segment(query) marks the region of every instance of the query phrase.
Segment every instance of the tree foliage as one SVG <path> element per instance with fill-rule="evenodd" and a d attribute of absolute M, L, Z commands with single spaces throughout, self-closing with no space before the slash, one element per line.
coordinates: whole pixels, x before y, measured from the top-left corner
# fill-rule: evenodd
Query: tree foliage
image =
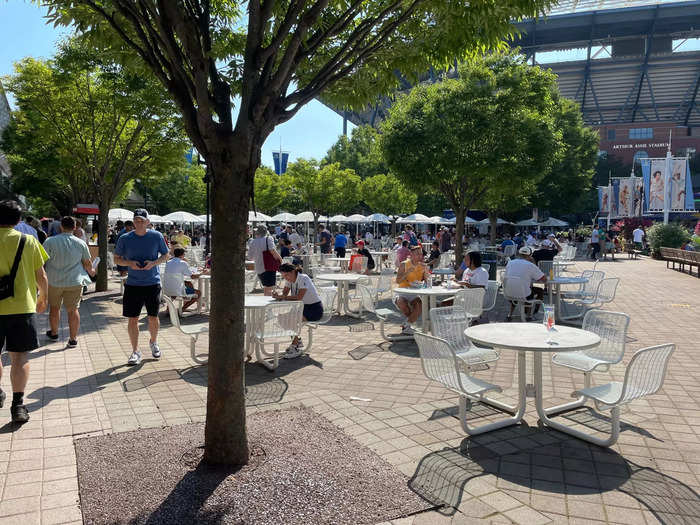
<path fill-rule="evenodd" d="M 395 215 L 409 214 L 415 212 L 417 201 L 417 197 L 415 193 L 407 189 L 405 185 L 393 175 L 389 174 L 378 174 L 362 180 L 361 192 L 364 203 L 374 212 L 382 213 L 390 216 Z"/>
<path fill-rule="evenodd" d="M 187 132 L 197 150 L 204 155 L 213 176 L 214 243 L 207 411 L 204 458 L 207 462 L 242 464 L 248 462 L 243 377 L 243 319 L 245 222 L 262 144 L 277 125 L 292 118 L 306 103 L 319 96 L 336 106 L 360 108 L 397 88 L 400 81 L 397 71 L 414 81 L 430 67 L 447 68 L 456 58 L 486 47 L 502 45 L 502 38 L 514 32 L 513 22 L 525 17 L 535 17 L 555 0 L 343 0 L 306 2 L 294 0 L 176 0 L 163 2 L 119 0 L 47 0 L 50 19 L 59 24 L 74 24 L 95 43 L 124 62 L 133 63 L 135 56 L 162 84 L 181 110 Z M 234 101 L 238 101 L 238 112 L 232 112 Z M 229 270 L 232 260 L 237 270 Z"/>
<path fill-rule="evenodd" d="M 187 211 L 196 215 L 203 215 L 206 211 L 206 185 L 204 181 L 205 167 L 195 164 L 189 165 L 183 160 L 182 164 L 171 171 L 164 177 L 156 179 L 153 183 L 148 182 L 144 183 L 144 189 L 155 201 L 157 212 L 162 215 L 177 211 Z"/>
<path fill-rule="evenodd" d="M 14 94 L 18 108 L 14 115 L 15 124 L 10 129 L 6 148 L 28 192 L 37 189 L 37 182 L 31 180 L 35 175 L 39 185 L 57 183 L 51 190 L 38 190 L 37 196 L 54 200 L 57 209 L 65 209 L 66 203 L 93 202 L 100 206 L 100 224 L 106 228 L 108 209 L 127 183 L 137 177 L 148 179 L 160 176 L 183 157 L 186 143 L 179 116 L 173 103 L 162 96 L 162 90 L 150 77 L 133 74 L 113 62 L 105 59 L 88 46 L 72 41 L 63 45 L 53 60 L 43 61 L 28 58 L 15 65 L 15 74 L 5 80 L 6 88 Z M 106 265 L 101 263 L 98 278 L 98 289 L 106 289 Z M 106 262 L 106 229 L 99 236 L 101 259 Z"/>
<path fill-rule="evenodd" d="M 304 209 L 312 212 L 316 220 L 321 214 L 332 215 L 346 213 L 359 203 L 361 180 L 351 169 L 342 169 L 338 163 L 328 164 L 322 166 L 315 160 L 298 159 L 295 163 L 290 164 L 287 171 L 291 192 L 302 205 Z"/>
<path fill-rule="evenodd" d="M 646 230 L 646 237 L 648 242 L 652 249 L 654 255 L 659 256 L 661 247 L 672 248 L 680 248 L 685 241 L 689 240 L 691 236 L 688 230 L 681 223 L 671 223 L 667 224 L 657 223 Z"/>
<path fill-rule="evenodd" d="M 289 178 L 286 174 L 282 175 L 277 175 L 271 168 L 262 166 L 257 169 L 255 176 L 255 191 L 254 195 L 256 210 L 267 214 L 274 215 L 279 212 L 283 204 L 289 198 Z"/>
<path fill-rule="evenodd" d="M 357 126 L 353 131 L 350 138 L 343 134 L 329 150 L 323 160 L 323 164 L 338 162 L 343 169 L 351 169 L 363 179 L 379 174 L 384 174 L 388 171 L 379 147 L 379 135 L 376 129 L 369 125 Z"/>
<path fill-rule="evenodd" d="M 523 58 L 513 53 L 475 57 L 459 65 L 459 78 L 413 89 L 408 95 L 397 100 L 382 128 L 382 144 L 387 164 L 398 177 L 417 192 L 440 190 L 454 209 L 457 220 L 457 237 L 461 238 L 467 209 L 480 207 L 490 210 L 502 210 L 526 199 L 558 156 L 561 149 L 561 132 L 556 128 L 554 114 L 557 99 L 556 82 L 553 74 L 526 64 Z M 457 248 L 459 261 L 462 245 L 458 243 Z"/>

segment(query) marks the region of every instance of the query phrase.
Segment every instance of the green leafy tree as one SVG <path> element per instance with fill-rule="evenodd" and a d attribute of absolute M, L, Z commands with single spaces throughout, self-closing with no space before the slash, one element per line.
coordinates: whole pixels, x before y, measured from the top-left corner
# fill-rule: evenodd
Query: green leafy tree
<path fill-rule="evenodd" d="M 660 248 L 680 248 L 682 244 L 691 238 L 691 234 L 686 227 L 679 223 L 671 223 L 667 224 L 657 223 L 646 230 L 646 237 L 648 242 L 652 249 L 652 253 L 656 258 L 660 257 Z"/>
<path fill-rule="evenodd" d="M 153 183 L 147 181 L 142 185 L 155 202 L 158 212 L 162 215 L 177 211 L 187 211 L 196 215 L 203 215 L 206 211 L 206 185 L 204 181 L 205 167 L 198 165 L 187 165 L 183 159 L 183 164 L 164 177 L 158 179 Z"/>
<path fill-rule="evenodd" d="M 525 64 L 524 58 L 512 53 L 475 57 L 459 66 L 459 78 L 416 88 L 396 102 L 382 128 L 382 144 L 387 164 L 399 179 L 418 192 L 437 190 L 444 194 L 455 212 L 458 239 L 462 238 L 467 210 L 478 206 L 491 210 L 503 209 L 512 202 L 526 198 L 557 156 L 561 146 L 561 133 L 556 129 L 553 111 L 556 101 L 556 80 L 552 73 Z M 461 260 L 462 245 L 456 244 L 456 260 Z"/>
<path fill-rule="evenodd" d="M 349 138 L 343 134 L 330 149 L 323 160 L 324 164 L 338 162 L 343 169 L 352 169 L 363 179 L 379 174 L 387 173 L 387 168 L 384 162 L 379 146 L 379 133 L 374 127 L 366 125 L 356 127 Z"/>
<path fill-rule="evenodd" d="M 318 217 L 322 214 L 331 215 L 350 212 L 358 203 L 360 196 L 361 179 L 351 169 L 342 169 L 338 163 L 328 164 L 322 166 L 314 159 L 307 160 L 300 159 L 294 163 L 290 164 L 287 171 L 291 192 L 302 205 L 305 211 L 311 211 L 314 216 L 314 229 L 317 230 L 318 224 Z"/>
<path fill-rule="evenodd" d="M 417 203 L 415 212 L 431 217 L 436 215 L 441 216 L 446 209 L 450 208 L 450 205 L 443 195 L 438 192 L 422 192 L 417 197 Z"/>
<path fill-rule="evenodd" d="M 50 21 L 60 24 L 74 24 L 108 52 L 117 53 L 122 61 L 134 63 L 135 57 L 157 77 L 180 108 L 190 140 L 206 159 L 213 178 L 214 243 L 210 337 L 205 460 L 212 463 L 245 464 L 249 456 L 246 433 L 243 369 L 243 328 L 244 266 L 247 212 L 263 143 L 276 126 L 292 118 L 304 105 L 318 96 L 339 107 L 358 109 L 399 87 L 398 70 L 412 82 L 431 66 L 446 68 L 456 57 L 502 43 L 502 37 L 514 33 L 513 21 L 535 16 L 555 2 L 551 0 L 482 0 L 460 1 L 430 0 L 319 0 L 315 2 L 259 0 L 175 0 L 162 2 L 117 0 L 47 0 Z"/>
<path fill-rule="evenodd" d="M 552 214 L 557 216 L 569 213 L 576 213 L 585 209 L 587 204 L 587 197 L 590 191 L 598 159 L 599 136 L 597 131 L 585 125 L 578 105 L 573 101 L 561 98 L 556 107 L 556 126 L 562 131 L 563 153 L 547 175 L 539 183 L 532 201 L 533 206 L 549 210 Z"/>
<path fill-rule="evenodd" d="M 11 128 L 10 139 L 4 147 L 24 180 L 35 172 L 42 184 L 50 184 L 55 177 L 61 178 L 55 188 L 65 195 L 51 195 L 42 190 L 36 195 L 45 199 L 52 198 L 57 209 L 65 209 L 66 202 L 95 202 L 100 210 L 98 243 L 101 262 L 98 271 L 97 290 L 107 290 L 107 238 L 108 210 L 125 186 L 135 178 L 151 179 L 164 174 L 184 156 L 186 141 L 175 105 L 162 95 L 162 88 L 148 76 L 133 74 L 108 60 L 88 46 L 72 41 L 62 46 L 54 60 L 41 61 L 28 58 L 15 65 L 15 74 L 5 80 L 6 89 L 14 94 L 18 108 L 14 114 L 16 125 Z M 36 141 L 35 147 L 23 149 L 29 140 Z"/>
<path fill-rule="evenodd" d="M 395 222 L 399 215 L 412 213 L 416 210 L 417 198 L 415 193 L 411 191 L 393 175 L 389 174 L 378 174 L 363 180 L 361 188 L 362 199 L 367 206 L 374 212 L 382 213 L 388 215 L 392 220 L 392 230 L 395 230 Z"/>
<path fill-rule="evenodd" d="M 267 214 L 274 215 L 279 211 L 282 203 L 286 201 L 289 195 L 289 178 L 285 175 L 277 175 L 271 168 L 262 166 L 257 169 L 255 176 L 254 196 L 256 209 Z"/>

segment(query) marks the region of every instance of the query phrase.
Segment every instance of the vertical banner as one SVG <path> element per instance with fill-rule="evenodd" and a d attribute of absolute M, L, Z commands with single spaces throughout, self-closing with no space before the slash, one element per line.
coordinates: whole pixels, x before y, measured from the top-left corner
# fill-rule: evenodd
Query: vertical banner
<path fill-rule="evenodd" d="M 610 192 L 610 218 L 616 217 L 619 215 L 618 210 L 619 191 L 620 189 L 619 183 L 619 179 L 614 179 L 611 181 Z"/>
<path fill-rule="evenodd" d="M 618 213 L 616 214 L 620 217 L 629 217 L 634 215 L 634 178 L 630 177 L 631 178 L 623 178 L 619 179 L 619 187 L 617 203 Z"/>
<path fill-rule="evenodd" d="M 686 159 L 673 159 L 671 177 L 669 186 L 670 196 L 670 209 L 673 211 L 684 211 L 686 203 Z"/>
<path fill-rule="evenodd" d="M 686 158 L 685 167 L 685 185 L 685 211 L 695 211 L 696 209 L 691 176 L 689 164 Z"/>
<path fill-rule="evenodd" d="M 289 154 L 288 152 L 274 152 L 273 150 L 272 155 L 273 155 L 274 169 L 276 174 L 279 175 L 286 173 L 287 169 Z"/>
<path fill-rule="evenodd" d="M 633 189 L 634 193 L 633 198 L 633 215 L 638 217 L 642 215 L 643 211 L 643 178 L 634 177 Z"/>
<path fill-rule="evenodd" d="M 665 179 L 664 175 L 666 170 L 666 159 L 652 159 L 650 165 L 650 176 L 648 188 L 645 184 L 645 191 L 648 196 L 648 211 L 653 212 L 663 211 L 664 207 L 665 187 Z"/>
<path fill-rule="evenodd" d="M 642 205 L 644 213 L 648 212 L 649 208 L 649 191 L 651 175 L 651 160 L 647 159 L 641 159 L 640 162 L 642 170 L 642 188 L 643 198 Z"/>
<path fill-rule="evenodd" d="M 610 188 L 607 186 L 599 186 L 598 188 L 599 208 L 601 216 L 605 215 L 606 217 L 610 210 Z"/>

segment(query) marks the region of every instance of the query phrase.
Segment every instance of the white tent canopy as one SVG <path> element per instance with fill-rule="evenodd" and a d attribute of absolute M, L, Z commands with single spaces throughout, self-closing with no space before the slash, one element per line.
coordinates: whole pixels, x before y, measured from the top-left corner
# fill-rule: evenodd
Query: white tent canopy
<path fill-rule="evenodd" d="M 511 223 L 503 219 L 499 218 L 497 220 L 497 225 L 504 225 L 511 224 Z M 490 225 L 490 219 L 486 218 L 478 222 L 479 224 L 488 225 Z"/>
<path fill-rule="evenodd" d="M 421 214 L 413 214 L 406 217 L 400 219 L 396 221 L 399 224 L 411 224 L 416 223 L 427 224 L 431 224 L 432 220 L 426 216 Z"/>
<path fill-rule="evenodd" d="M 539 224 L 538 222 L 533 219 L 535 218 L 531 218 L 531 219 L 522 220 L 517 222 L 516 225 L 519 226 L 538 226 Z"/>
<path fill-rule="evenodd" d="M 345 216 L 341 214 L 330 217 L 328 220 L 329 222 L 336 223 L 343 222 L 347 222 L 348 218 Z"/>
<path fill-rule="evenodd" d="M 270 218 L 271 221 L 294 222 L 296 218 L 296 215 L 286 212 L 282 212 L 275 215 Z"/>
<path fill-rule="evenodd" d="M 203 222 L 199 217 L 191 213 L 184 211 L 177 211 L 166 215 L 161 218 L 176 223 L 190 223 L 199 224 Z"/>
<path fill-rule="evenodd" d="M 306 211 L 296 215 L 294 221 L 292 222 L 302 222 L 306 223 L 313 222 L 314 220 L 314 214 L 310 211 Z"/>
<path fill-rule="evenodd" d="M 169 223 L 172 221 L 169 221 L 158 215 L 152 214 L 150 214 L 149 217 L 150 221 L 155 224 L 160 224 Z"/>
<path fill-rule="evenodd" d="M 261 212 L 249 211 L 248 222 L 266 222 L 271 220 L 271 217 Z"/>
<path fill-rule="evenodd" d="M 453 219 L 448 219 L 444 217 L 438 216 L 432 216 L 434 217 L 430 217 L 430 219 L 433 224 L 444 225 L 453 225 L 457 222 Z"/>
<path fill-rule="evenodd" d="M 368 218 L 360 214 L 354 214 L 348 217 L 347 216 L 346 222 L 353 223 L 361 223 L 368 222 Z"/>
<path fill-rule="evenodd" d="M 128 210 L 120 208 L 116 208 L 114 209 L 110 209 L 108 213 L 108 221 L 127 220 L 133 220 L 133 211 Z"/>
<path fill-rule="evenodd" d="M 387 224 L 389 224 L 391 221 L 389 217 L 381 213 L 375 213 L 373 214 L 368 216 L 367 219 L 370 222 L 377 222 Z"/>
<path fill-rule="evenodd" d="M 551 217 L 550 218 L 540 224 L 541 226 L 548 227 L 564 227 L 568 226 L 568 222 Z"/>
<path fill-rule="evenodd" d="M 481 221 L 477 221 L 474 219 L 468 216 L 466 216 L 465 219 L 465 224 L 477 224 L 481 223 Z M 453 223 L 456 224 L 456 221 Z"/>

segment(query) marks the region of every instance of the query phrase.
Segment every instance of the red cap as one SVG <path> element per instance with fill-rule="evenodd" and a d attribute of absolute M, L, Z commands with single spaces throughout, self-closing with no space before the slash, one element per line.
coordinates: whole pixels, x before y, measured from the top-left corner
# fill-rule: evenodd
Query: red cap
<path fill-rule="evenodd" d="M 359 239 L 356 243 L 356 245 L 363 245 L 363 246 L 365 245 L 364 241 L 360 240 Z"/>

